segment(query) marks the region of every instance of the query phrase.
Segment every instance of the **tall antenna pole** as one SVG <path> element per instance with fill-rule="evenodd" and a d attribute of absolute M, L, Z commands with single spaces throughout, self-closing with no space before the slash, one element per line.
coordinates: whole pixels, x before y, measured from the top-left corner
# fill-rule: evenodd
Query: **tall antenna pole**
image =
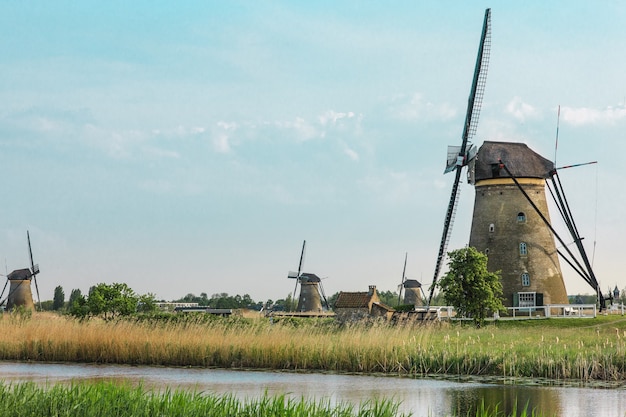
<path fill-rule="evenodd" d="M 556 167 L 557 157 L 558 141 L 559 133 L 560 113 L 560 104 L 558 107 L 557 118 L 557 122 L 556 135 L 555 144 L 554 163 L 554 167 Z"/>

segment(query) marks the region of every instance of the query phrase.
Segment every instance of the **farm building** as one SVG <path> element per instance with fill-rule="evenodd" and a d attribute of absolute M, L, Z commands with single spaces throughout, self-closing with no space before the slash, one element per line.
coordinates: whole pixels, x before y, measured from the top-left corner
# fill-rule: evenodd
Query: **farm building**
<path fill-rule="evenodd" d="M 389 320 L 395 310 L 381 302 L 375 286 L 370 284 L 368 292 L 340 292 L 334 307 L 337 320 L 341 322 L 355 321 L 367 319 L 382 318 L 380 319 Z"/>

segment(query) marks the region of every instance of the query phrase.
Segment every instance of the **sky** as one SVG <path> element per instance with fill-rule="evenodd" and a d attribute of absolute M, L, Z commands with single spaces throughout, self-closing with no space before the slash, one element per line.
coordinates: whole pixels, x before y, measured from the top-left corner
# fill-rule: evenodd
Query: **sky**
<path fill-rule="evenodd" d="M 622 213 L 626 198 L 621 156 L 626 153 L 626 4 L 618 1 L 525 1 L 406 1 L 374 2 L 204 1 L 173 2 L 137 1 L 0 1 L 0 185 L 5 201 L 0 206 L 0 256 L 5 264 L 4 273 L 29 266 L 26 230 L 30 231 L 41 300 L 52 299 L 55 286 L 85 291 L 99 283 L 125 282 L 139 294 L 153 293 L 157 299 L 172 300 L 188 294 L 248 294 L 256 301 L 284 298 L 294 289 L 287 271 L 297 270 L 303 241 L 307 242 L 303 271 L 319 275 L 327 295 L 340 291 L 397 290 L 407 253 L 406 277 L 431 285 L 453 176 L 443 175 L 447 146 L 459 144 L 485 9 L 492 8 L 492 46 L 486 88 L 474 144 L 489 140 L 523 142 L 559 166 L 594 161 L 599 163 L 564 170 L 559 174 L 575 220 L 602 289 L 626 287 L 622 249 L 626 218 Z M 469 239 L 474 189 L 464 182 L 448 250 L 464 247 Z M 562 262 L 568 294 L 593 293 L 591 288 Z"/>

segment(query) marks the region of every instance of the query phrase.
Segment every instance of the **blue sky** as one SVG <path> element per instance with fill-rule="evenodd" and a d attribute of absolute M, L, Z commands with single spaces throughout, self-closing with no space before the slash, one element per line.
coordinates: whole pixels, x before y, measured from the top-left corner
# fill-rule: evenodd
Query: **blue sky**
<path fill-rule="evenodd" d="M 304 269 L 323 277 L 326 292 L 366 290 L 371 283 L 383 290 L 395 290 L 401 277 L 404 254 L 408 252 L 407 276 L 429 285 L 431 281 L 453 176 L 443 176 L 447 144 L 459 144 L 484 11 L 492 7 L 491 61 L 480 122 L 474 142 L 500 140 L 524 142 L 549 159 L 554 157 L 558 105 L 561 109 L 557 166 L 597 160 L 599 164 L 562 171 L 561 179 L 602 288 L 626 286 L 621 250 L 626 223 L 621 213 L 625 202 L 621 155 L 626 154 L 626 6 L 617 1 L 539 2 L 323 2 L 137 2 L 5 1 L 0 3 L 0 166 L 0 184 L 5 200 L 0 209 L 0 253 L 9 271 L 29 265 L 25 230 L 30 230 L 36 260 L 40 265 L 39 285 L 42 299 L 51 299 L 56 285 L 84 290 L 99 282 L 126 282 L 139 293 L 153 292 L 158 298 L 171 299 L 190 293 L 249 294 L 255 300 L 283 298 L 293 289 L 286 272 L 297 268 L 303 239 L 308 240 Z M 464 183 L 449 249 L 461 248 L 468 242 L 474 189 Z M 568 293 L 591 293 L 586 284 L 563 265 Z"/>

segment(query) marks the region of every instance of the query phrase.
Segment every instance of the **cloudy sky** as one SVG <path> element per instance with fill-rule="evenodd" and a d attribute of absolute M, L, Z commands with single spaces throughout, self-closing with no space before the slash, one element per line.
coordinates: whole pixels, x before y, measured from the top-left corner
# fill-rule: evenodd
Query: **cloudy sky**
<path fill-rule="evenodd" d="M 51 299 L 55 286 L 85 291 L 96 283 L 126 282 L 139 293 L 153 292 L 159 299 L 175 299 L 190 293 L 249 294 L 255 300 L 283 298 L 293 289 L 286 272 L 297 269 L 302 242 L 308 240 L 304 270 L 321 276 L 326 293 L 366 290 L 371 283 L 383 290 L 395 290 L 401 278 L 404 255 L 408 252 L 407 277 L 431 283 L 453 175 L 443 176 L 447 144 L 459 144 L 485 8 L 492 7 L 492 49 L 486 90 L 475 144 L 487 140 L 521 141 L 559 165 L 598 160 L 598 164 L 564 170 L 561 179 L 602 288 L 626 286 L 622 248 L 626 219 L 622 214 L 626 199 L 621 162 L 626 151 L 626 5 L 617 1 L 539 1 L 519 2 L 491 1 L 295 2 L 234 0 L 193 2 L 5 1 L 0 3 L 0 187 L 5 201 L 0 206 L 0 258 L 8 271 L 29 266 L 26 230 L 30 230 L 42 299 Z M 468 242 L 474 189 L 464 183 L 449 250 L 462 247 Z M 593 292 L 563 264 L 568 294 Z M 558 106 L 561 110 L 557 153 L 555 147 Z"/>

